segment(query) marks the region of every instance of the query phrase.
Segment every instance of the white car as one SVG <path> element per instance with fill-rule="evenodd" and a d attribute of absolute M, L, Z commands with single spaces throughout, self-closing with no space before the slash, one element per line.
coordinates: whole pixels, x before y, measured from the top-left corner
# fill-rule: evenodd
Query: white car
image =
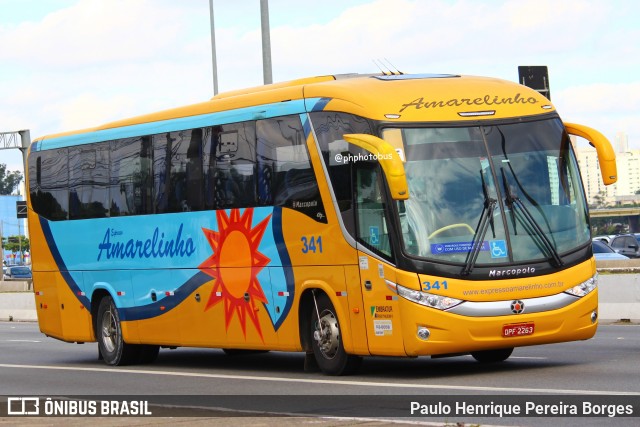
<path fill-rule="evenodd" d="M 601 235 L 593 237 L 593 240 L 599 240 L 605 242 L 606 244 L 610 244 L 613 237 L 615 237 L 615 235 Z"/>

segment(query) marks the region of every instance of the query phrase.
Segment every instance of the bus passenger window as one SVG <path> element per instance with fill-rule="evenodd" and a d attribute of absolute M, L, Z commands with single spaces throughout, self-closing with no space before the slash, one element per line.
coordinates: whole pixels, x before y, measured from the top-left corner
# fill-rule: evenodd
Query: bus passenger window
<path fill-rule="evenodd" d="M 215 187 L 216 175 L 215 177 L 217 142 L 218 144 L 217 136 L 221 130 L 219 126 L 209 127 L 204 129 L 202 154 L 203 168 L 204 209 L 216 209 Z"/>
<path fill-rule="evenodd" d="M 202 129 L 194 129 L 160 134 L 154 136 L 154 204 L 156 213 L 179 212 L 200 210 L 202 206 L 202 165 L 201 161 Z"/>
<path fill-rule="evenodd" d="M 256 153 L 255 122 L 245 122 L 219 126 L 213 136 L 216 149 L 215 170 L 213 174 L 214 209 L 257 207 L 256 182 L 255 172 L 256 166 Z"/>
<path fill-rule="evenodd" d="M 42 157 L 40 153 L 37 155 L 32 153 L 29 157 L 28 161 L 29 175 L 29 187 L 31 202 L 34 211 L 43 216 L 42 208 L 40 205 L 40 197 L 42 194 L 41 184 L 42 180 Z"/>
<path fill-rule="evenodd" d="M 309 162 L 304 143 L 301 126 L 297 117 L 283 117 L 274 119 L 262 120 L 257 122 L 257 145 L 259 173 L 261 177 L 259 192 L 262 198 L 273 204 L 286 206 L 290 191 L 295 190 L 287 186 L 286 176 L 295 174 L 295 171 L 309 168 Z"/>
<path fill-rule="evenodd" d="M 190 136 L 186 156 L 186 177 L 185 181 L 186 205 L 182 206 L 183 210 L 198 211 L 204 209 L 203 190 L 203 165 L 202 161 L 203 133 L 203 129 L 193 129 Z"/>
<path fill-rule="evenodd" d="M 109 182 L 109 143 L 100 143 L 95 145 L 73 147 L 69 149 L 69 219 L 75 219 L 99 218 L 108 216 Z"/>
<path fill-rule="evenodd" d="M 367 119 L 350 114 L 337 112 L 312 112 L 310 116 L 320 147 L 325 165 L 328 171 L 333 191 L 345 226 L 351 235 L 355 235 L 355 228 L 351 190 L 352 186 L 351 177 L 351 163 L 345 160 L 344 154 L 351 152 L 349 144 L 341 138 L 345 134 L 358 133 L 373 134 L 370 123 Z"/>
<path fill-rule="evenodd" d="M 30 174 L 30 182 L 35 175 L 37 182 L 37 186 L 31 186 L 31 202 L 34 209 L 37 213 L 50 220 L 63 220 L 67 219 L 68 213 L 68 191 L 67 187 L 68 181 L 68 148 L 62 148 L 39 152 L 36 159 L 36 174 Z M 32 169 L 32 155 L 30 158 L 30 173 Z"/>
<path fill-rule="evenodd" d="M 292 115 L 263 120 L 256 122 L 258 174 L 258 200 L 263 205 L 270 205 L 281 206 L 296 210 L 321 222 L 326 222 L 326 216 L 320 196 L 317 182 L 307 149 L 304 132 L 299 116 Z"/>
<path fill-rule="evenodd" d="M 174 139 L 171 133 L 153 135 L 153 196 L 154 212 L 159 213 L 172 212 L 168 207 L 169 203 L 169 195 L 171 188 L 170 180 L 171 160 Z"/>
<path fill-rule="evenodd" d="M 150 137 L 138 137 L 111 141 L 110 207 L 112 216 L 132 215 L 153 213 L 151 194 L 152 187 Z"/>

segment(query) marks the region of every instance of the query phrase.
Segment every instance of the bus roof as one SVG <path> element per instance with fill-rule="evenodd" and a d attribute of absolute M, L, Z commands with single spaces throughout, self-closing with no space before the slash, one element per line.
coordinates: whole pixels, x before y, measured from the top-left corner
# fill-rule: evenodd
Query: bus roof
<path fill-rule="evenodd" d="M 347 74 L 312 77 L 222 93 L 205 102 L 171 109 L 112 122 L 96 127 L 41 137 L 33 142 L 40 142 L 40 149 L 102 141 L 119 137 L 159 133 L 174 129 L 189 128 L 319 110 L 347 112 L 376 120 L 408 122 L 443 122 L 516 117 L 544 114 L 554 110 L 550 101 L 532 89 L 513 82 L 492 78 L 442 74 Z"/>

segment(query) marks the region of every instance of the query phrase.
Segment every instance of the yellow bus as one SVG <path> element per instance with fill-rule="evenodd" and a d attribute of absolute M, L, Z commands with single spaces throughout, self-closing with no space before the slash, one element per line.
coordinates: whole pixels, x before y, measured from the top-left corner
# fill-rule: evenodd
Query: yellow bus
<path fill-rule="evenodd" d="M 185 346 L 219 348 L 230 354 L 247 351 L 305 351 L 305 366 L 334 376 L 356 371 L 363 356 L 440 356 L 470 354 L 481 363 L 507 360 L 515 347 L 592 338 L 598 325 L 597 278 L 591 245 L 588 209 L 569 134 L 585 138 L 596 147 L 605 184 L 616 182 L 615 154 L 605 136 L 586 126 L 562 122 L 552 104 L 537 92 L 509 81 L 458 75 L 385 74 L 320 76 L 221 94 L 206 102 L 115 122 L 98 127 L 39 138 L 32 143 L 28 159 L 29 213 L 35 298 L 40 329 L 45 335 L 69 342 L 97 342 L 101 358 L 111 366 L 155 361 L 160 348 Z"/>

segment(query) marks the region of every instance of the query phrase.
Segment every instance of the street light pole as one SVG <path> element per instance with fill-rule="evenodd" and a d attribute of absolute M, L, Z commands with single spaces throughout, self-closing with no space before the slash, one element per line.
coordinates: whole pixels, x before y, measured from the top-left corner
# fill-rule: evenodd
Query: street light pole
<path fill-rule="evenodd" d="M 18 131 L 21 139 L 21 145 L 20 150 L 22 153 L 23 160 L 24 176 L 26 180 L 27 166 L 27 155 L 28 149 L 31 143 L 30 132 L 27 128 L 26 130 L 22 130 Z M 25 187 L 26 189 L 26 184 Z"/>
<path fill-rule="evenodd" d="M 18 131 L 21 138 L 21 151 L 23 159 L 24 181 L 24 200 L 27 200 L 27 192 L 28 186 L 26 180 L 27 180 L 28 162 L 27 156 L 29 147 L 31 143 L 30 130 L 27 129 Z M 28 239 L 29 235 L 29 229 L 28 220 L 25 220 L 25 235 Z M 19 219 L 17 224 L 20 224 L 21 219 Z"/>
<path fill-rule="evenodd" d="M 209 0 L 210 18 L 211 39 L 212 59 L 212 65 L 213 85 L 214 97 L 218 92 L 218 85 L 217 66 L 216 51 L 215 34 L 214 17 L 213 0 Z"/>
<path fill-rule="evenodd" d="M 270 38 L 269 18 L 268 5 L 268 0 L 260 0 L 261 18 L 262 40 L 263 71 L 264 84 L 269 84 L 273 83 L 272 74 L 271 49 Z"/>

